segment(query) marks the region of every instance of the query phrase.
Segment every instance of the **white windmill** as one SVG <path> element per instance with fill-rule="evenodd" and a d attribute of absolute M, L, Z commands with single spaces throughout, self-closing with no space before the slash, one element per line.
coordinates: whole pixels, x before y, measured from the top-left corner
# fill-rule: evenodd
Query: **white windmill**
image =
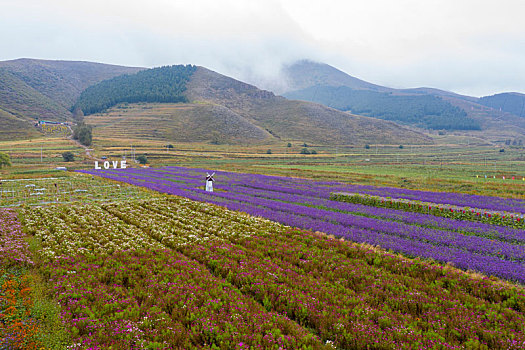
<path fill-rule="evenodd" d="M 207 171 L 206 180 L 206 188 L 205 186 L 206 191 L 211 192 L 213 192 L 213 182 L 215 181 L 213 177 L 215 174 L 215 172 L 210 175 Z"/>

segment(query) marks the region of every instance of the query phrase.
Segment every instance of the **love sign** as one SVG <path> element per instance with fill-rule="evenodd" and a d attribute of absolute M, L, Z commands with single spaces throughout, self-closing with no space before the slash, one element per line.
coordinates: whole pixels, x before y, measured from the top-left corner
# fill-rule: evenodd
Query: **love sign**
<path fill-rule="evenodd" d="M 121 169 L 125 169 L 127 166 L 125 159 L 124 161 L 104 161 L 102 165 L 103 166 L 99 165 L 99 161 L 95 161 L 95 169 L 98 170 L 103 169 L 101 168 L 107 169 L 111 169 L 109 168 L 115 169 L 119 168 Z"/>

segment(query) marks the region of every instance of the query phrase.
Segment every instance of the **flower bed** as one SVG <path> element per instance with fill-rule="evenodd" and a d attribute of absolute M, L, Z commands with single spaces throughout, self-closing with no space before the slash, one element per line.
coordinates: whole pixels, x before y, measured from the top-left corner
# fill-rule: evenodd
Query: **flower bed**
<path fill-rule="evenodd" d="M 195 200 L 217 204 L 233 210 L 242 211 L 288 225 L 331 234 L 356 242 L 377 245 L 414 257 L 431 258 L 445 263 L 450 262 L 465 270 L 473 270 L 525 284 L 525 232 L 519 228 L 459 220 L 420 213 L 413 213 L 386 208 L 374 208 L 364 205 L 329 200 L 330 193 L 337 189 L 353 187 L 347 185 L 290 178 L 220 172 L 216 173 L 216 192 L 210 193 L 200 189 L 198 178 L 199 169 L 169 167 L 160 169 L 133 169 L 93 172 L 102 176 L 149 188 L 158 191 L 183 196 Z M 497 202 L 499 207 L 509 207 L 501 198 Z M 371 190 L 365 187 L 353 186 L 361 191 Z M 444 194 L 436 194 L 434 198 L 440 198 Z M 517 201 L 509 200 L 511 204 Z"/>
<path fill-rule="evenodd" d="M 486 210 L 482 210 L 478 208 L 465 207 L 461 207 L 454 205 L 424 202 L 417 200 L 411 200 L 403 198 L 394 198 L 355 193 L 333 193 L 330 197 L 331 200 L 344 202 L 361 204 L 378 207 L 398 209 L 400 210 L 428 214 L 436 216 L 461 220 L 477 221 L 495 225 L 500 225 L 509 226 L 521 229 L 525 229 L 525 215 L 520 213 L 513 213 L 504 211 Z"/>

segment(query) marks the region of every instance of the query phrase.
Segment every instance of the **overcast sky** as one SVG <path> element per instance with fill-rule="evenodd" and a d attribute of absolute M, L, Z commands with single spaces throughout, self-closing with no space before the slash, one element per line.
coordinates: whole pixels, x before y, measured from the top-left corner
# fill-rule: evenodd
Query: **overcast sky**
<path fill-rule="evenodd" d="M 378 84 L 402 88 L 428 86 L 476 96 L 506 91 L 525 92 L 525 0 L 325 0 L 321 1 L 297 0 L 184 0 L 0 0 L 0 60 L 23 58 L 78 60 L 147 67 L 186 63 L 201 65 L 236 78 L 252 81 L 276 75 L 281 64 L 304 58 L 325 62 L 354 76 Z"/>

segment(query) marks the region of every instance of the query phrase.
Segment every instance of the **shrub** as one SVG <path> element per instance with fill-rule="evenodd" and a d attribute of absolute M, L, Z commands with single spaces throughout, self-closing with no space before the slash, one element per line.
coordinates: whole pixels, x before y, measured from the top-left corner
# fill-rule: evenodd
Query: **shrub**
<path fill-rule="evenodd" d="M 70 162 L 74 161 L 74 154 L 72 152 L 68 151 L 63 153 L 62 152 L 62 156 L 65 162 Z"/>
<path fill-rule="evenodd" d="M 6 153 L 0 152 L 0 169 L 3 166 L 11 166 L 11 163 L 9 155 Z"/>
<path fill-rule="evenodd" d="M 146 155 L 141 155 L 137 157 L 137 161 L 138 160 L 140 164 L 147 164 L 148 161 Z"/>
<path fill-rule="evenodd" d="M 92 141 L 92 126 L 81 122 L 76 125 L 73 130 L 73 137 L 74 139 L 79 141 L 82 145 L 89 146 L 91 145 Z"/>

